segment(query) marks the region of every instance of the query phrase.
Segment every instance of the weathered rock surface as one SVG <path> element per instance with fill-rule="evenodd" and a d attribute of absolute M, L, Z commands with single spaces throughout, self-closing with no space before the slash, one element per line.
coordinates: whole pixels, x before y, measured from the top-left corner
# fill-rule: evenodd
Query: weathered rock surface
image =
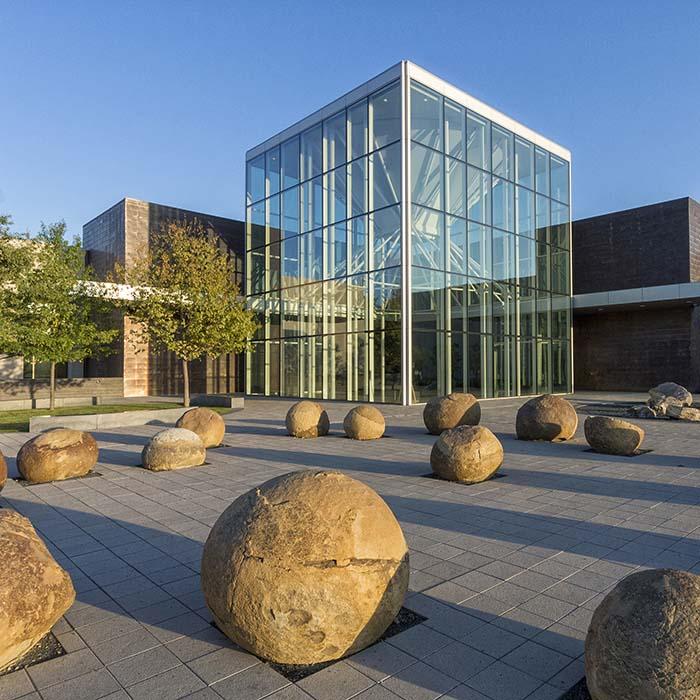
<path fill-rule="evenodd" d="M 380 410 L 373 406 L 369 405 L 360 405 L 350 410 L 346 416 L 343 423 L 344 429 L 348 438 L 359 440 L 369 440 L 378 439 L 383 436 L 385 429 L 385 420 L 383 415 Z"/>
<path fill-rule="evenodd" d="M 644 430 L 638 426 L 618 418 L 599 416 L 588 416 L 584 423 L 584 431 L 587 442 L 597 452 L 614 455 L 633 455 L 640 447 L 645 435 Z"/>
<path fill-rule="evenodd" d="M 75 599 L 75 592 L 70 576 L 56 562 L 28 519 L 16 512 L 3 508 L 0 512 L 0 558 L 2 573 L 0 580 L 0 671 L 8 667 L 29 651 L 53 626 L 70 607 Z"/>
<path fill-rule="evenodd" d="M 695 422 L 700 422 L 700 409 L 698 409 L 686 406 L 675 405 L 669 407 L 667 410 L 667 414 L 669 418 Z"/>
<path fill-rule="evenodd" d="M 504 455 L 503 447 L 498 439 L 488 428 L 481 426 L 459 426 L 442 433 L 432 448 L 430 459 L 432 470 L 438 476 L 444 479 L 469 484 L 479 483 L 493 476 L 502 464 Z"/>
<path fill-rule="evenodd" d="M 481 417 L 481 410 L 479 402 L 473 394 L 457 393 L 452 393 L 446 396 L 434 397 L 427 402 L 423 412 L 423 419 L 426 427 L 431 434 L 438 435 L 445 430 L 451 429 L 461 425 L 478 425 Z"/>
<path fill-rule="evenodd" d="M 648 401 L 648 406 L 655 412 L 657 416 L 661 416 L 668 415 L 671 410 L 675 407 L 681 408 L 683 404 L 681 401 L 671 396 L 667 397 L 659 398 L 650 398 Z"/>
<path fill-rule="evenodd" d="M 303 400 L 294 404 L 289 410 L 286 416 L 285 424 L 289 435 L 298 438 L 314 438 L 328 434 L 330 426 L 330 422 L 327 413 L 320 404 L 312 401 Z"/>
<path fill-rule="evenodd" d="M 204 463 L 206 456 L 206 450 L 200 437 L 192 431 L 184 428 L 168 428 L 155 434 L 142 450 L 142 467 L 154 471 L 163 471 L 198 466 Z"/>
<path fill-rule="evenodd" d="M 593 614 L 585 643 L 585 667 L 588 688 L 593 700 L 699 700 L 700 693 L 700 577 L 687 572 L 669 569 L 653 569 L 631 574 L 621 581 L 603 600 Z"/>
<path fill-rule="evenodd" d="M 516 420 L 516 433 L 519 440 L 541 440 L 550 441 L 570 439 L 575 433 L 578 423 L 578 418 L 572 403 L 559 396 L 547 394 L 529 400 L 521 406 L 517 413 Z"/>
<path fill-rule="evenodd" d="M 1 451 L 0 454 L 0 490 L 1 492 L 6 482 L 8 474 L 7 463 Z"/>
<path fill-rule="evenodd" d="M 657 414 L 655 410 L 648 405 L 644 404 L 642 405 L 633 406 L 628 412 L 631 416 L 638 418 L 647 419 L 657 418 Z"/>
<path fill-rule="evenodd" d="M 277 477 L 235 500 L 216 521 L 206 542 L 202 558 L 201 579 L 205 600 L 219 628 L 237 644 L 261 657 L 278 663 L 307 664 L 337 659 L 360 650 L 377 640 L 399 612 L 407 589 L 409 573 L 407 545 L 398 522 L 385 502 L 368 486 L 343 474 L 308 470 Z"/>
<path fill-rule="evenodd" d="M 677 400 L 683 405 L 688 406 L 692 405 L 693 399 L 692 395 L 685 387 L 673 382 L 665 382 L 649 390 L 651 401 L 660 401 L 666 398 L 672 398 Z"/>
<path fill-rule="evenodd" d="M 201 439 L 204 444 L 205 448 L 221 446 L 225 433 L 225 424 L 221 415 L 211 409 L 204 407 L 198 407 L 189 410 L 182 415 L 176 423 L 176 428 L 183 428 L 191 431 L 197 434 Z"/>
<path fill-rule="evenodd" d="M 34 483 L 41 483 L 83 476 L 91 471 L 98 459 L 98 446 L 93 436 L 87 432 L 63 428 L 56 428 L 44 432 L 23 444 L 17 455 L 17 467 L 23 478 Z"/>

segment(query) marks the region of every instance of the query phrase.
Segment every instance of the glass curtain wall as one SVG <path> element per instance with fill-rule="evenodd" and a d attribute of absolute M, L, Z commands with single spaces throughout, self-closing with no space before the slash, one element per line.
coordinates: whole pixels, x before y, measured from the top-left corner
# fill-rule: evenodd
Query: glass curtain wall
<path fill-rule="evenodd" d="M 414 81 L 410 84 L 411 240 L 412 404 L 452 391 L 470 392 L 481 398 L 570 391 L 569 163 Z"/>
<path fill-rule="evenodd" d="M 395 82 L 247 162 L 247 289 L 249 306 L 255 310 L 260 326 L 248 358 L 247 391 L 252 394 L 401 403 L 401 85 Z"/>

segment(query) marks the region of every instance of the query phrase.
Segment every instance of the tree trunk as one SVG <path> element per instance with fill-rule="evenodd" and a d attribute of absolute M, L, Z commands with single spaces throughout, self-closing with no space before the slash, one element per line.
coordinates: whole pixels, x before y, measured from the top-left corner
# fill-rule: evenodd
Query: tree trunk
<path fill-rule="evenodd" d="M 54 410 L 55 406 L 56 380 L 56 363 L 52 360 L 50 363 L 50 407 L 49 405 L 50 410 Z"/>
<path fill-rule="evenodd" d="M 183 384 L 183 403 L 184 407 L 190 407 L 190 396 L 189 375 L 189 371 L 188 360 L 182 358 Z"/>

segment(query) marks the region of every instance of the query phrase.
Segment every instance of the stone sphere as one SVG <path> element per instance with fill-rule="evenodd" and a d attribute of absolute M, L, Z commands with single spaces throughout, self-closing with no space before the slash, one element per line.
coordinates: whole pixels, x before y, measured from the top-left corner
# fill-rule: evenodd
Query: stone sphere
<path fill-rule="evenodd" d="M 504 452 L 500 441 L 488 428 L 480 426 L 459 426 L 442 433 L 432 448 L 430 459 L 432 469 L 435 474 L 444 479 L 469 484 L 479 483 L 488 479 L 494 475 L 503 462 Z"/>
<path fill-rule="evenodd" d="M 2 491 L 7 479 L 8 473 L 7 464 L 5 459 L 2 453 L 0 451 L 0 491 Z"/>
<path fill-rule="evenodd" d="M 385 502 L 370 487 L 341 473 L 306 470 L 277 477 L 239 497 L 218 517 L 205 544 L 201 567 L 202 591 L 218 627 L 234 642 L 262 658 L 281 664 L 310 664 L 337 659 L 356 652 L 375 642 L 392 622 L 402 606 L 409 579 L 408 550 L 400 525 Z"/>
<path fill-rule="evenodd" d="M 532 398 L 521 406 L 517 413 L 516 420 L 516 433 L 519 440 L 542 440 L 547 441 L 568 440 L 575 434 L 578 423 L 578 417 L 572 404 L 562 397 L 548 394 Z"/>
<path fill-rule="evenodd" d="M 23 478 L 32 483 L 42 483 L 83 476 L 91 471 L 98 459 L 98 446 L 93 436 L 87 432 L 63 428 L 55 428 L 44 432 L 23 444 L 17 455 L 17 467 Z"/>
<path fill-rule="evenodd" d="M 461 425 L 478 425 L 481 417 L 481 410 L 479 402 L 472 394 L 458 393 L 452 393 L 446 396 L 434 397 L 427 402 L 423 412 L 423 419 L 426 427 L 431 434 L 438 435 L 445 430 L 451 429 Z"/>
<path fill-rule="evenodd" d="M 373 406 L 367 405 L 362 405 L 354 408 L 349 411 L 344 420 L 343 425 L 347 437 L 358 440 L 371 440 L 381 438 L 385 430 L 385 420 L 380 410 Z"/>
<path fill-rule="evenodd" d="M 328 434 L 330 427 L 330 422 L 327 413 L 320 404 L 307 400 L 303 400 L 294 404 L 289 410 L 286 416 L 286 428 L 290 436 L 301 438 L 314 438 Z"/>
<path fill-rule="evenodd" d="M 669 569 L 652 569 L 631 574 L 618 583 L 603 600 L 593 614 L 585 642 L 585 665 L 587 685 L 593 700 L 700 700 L 700 577 L 687 572 Z"/>
<path fill-rule="evenodd" d="M 142 451 L 142 467 L 154 471 L 163 471 L 203 465 L 206 455 L 206 450 L 200 437 L 192 431 L 184 428 L 169 428 L 159 432 L 152 437 Z"/>
<path fill-rule="evenodd" d="M 53 626 L 70 607 L 75 599 L 75 591 L 69 574 L 59 566 L 27 518 L 10 509 L 0 509 L 0 561 L 2 565 L 2 575 L 0 579 L 0 672 L 17 661 L 48 633 Z"/>
<path fill-rule="evenodd" d="M 635 424 L 616 418 L 601 416 L 588 416 L 584 423 L 584 431 L 586 439 L 591 448 L 597 452 L 614 455 L 633 455 L 639 448 L 644 438 L 644 430 Z"/>
<path fill-rule="evenodd" d="M 225 424 L 221 415 L 211 409 L 204 407 L 198 407 L 189 410 L 182 415 L 176 423 L 176 428 L 183 428 L 191 431 L 197 434 L 201 439 L 204 444 L 205 448 L 221 446 L 225 432 Z"/>

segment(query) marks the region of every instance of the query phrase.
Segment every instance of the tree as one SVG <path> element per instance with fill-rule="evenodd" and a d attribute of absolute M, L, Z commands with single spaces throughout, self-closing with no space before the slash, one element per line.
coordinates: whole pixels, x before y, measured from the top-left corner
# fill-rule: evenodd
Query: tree
<path fill-rule="evenodd" d="M 196 221 L 192 223 L 169 223 L 151 237 L 149 248 L 140 253 L 133 262 L 118 268 L 116 278 L 132 287 L 130 299 L 117 302 L 135 324 L 131 327 L 130 338 L 138 350 L 144 350 L 145 340 L 159 349 L 171 350 L 182 363 L 184 406 L 190 406 L 189 363 L 206 355 L 215 356 L 247 350 L 256 326 L 253 313 L 245 307 L 235 283 L 235 268 L 228 252 L 220 249 L 216 241 L 208 237 L 202 225 Z"/>
<path fill-rule="evenodd" d="M 101 296 L 99 286 L 90 285 L 91 272 L 85 263 L 84 253 L 77 239 L 70 244 L 66 239 L 66 224 L 62 221 L 48 226 L 42 223 L 39 235 L 31 240 L 9 235 L 0 236 L 0 266 L 4 271 L 0 283 L 0 352 L 31 357 L 37 361 L 50 363 L 50 409 L 55 408 L 56 363 L 80 361 L 90 356 L 109 352 L 111 343 L 118 336 L 118 330 L 103 328 L 95 319 L 101 318 L 105 303 Z"/>

